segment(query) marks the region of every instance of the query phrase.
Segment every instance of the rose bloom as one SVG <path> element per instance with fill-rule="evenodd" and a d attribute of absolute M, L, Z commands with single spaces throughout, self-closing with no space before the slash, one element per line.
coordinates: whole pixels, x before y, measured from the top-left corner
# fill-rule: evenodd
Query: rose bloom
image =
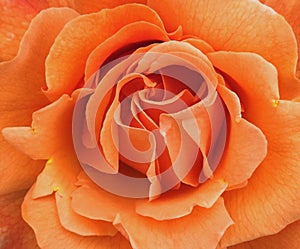
<path fill-rule="evenodd" d="M 63 1 L 45 0 L 38 1 L 0 0 L 0 60 L 0 128 L 2 132 L 0 138 L 0 195 L 0 248 L 163 248 L 220 249 L 265 248 L 292 249 L 300 246 L 300 90 L 297 42 L 300 36 L 300 1 L 212 0 L 151 0 L 145 1 L 115 0 L 99 1 L 67 0 Z"/>

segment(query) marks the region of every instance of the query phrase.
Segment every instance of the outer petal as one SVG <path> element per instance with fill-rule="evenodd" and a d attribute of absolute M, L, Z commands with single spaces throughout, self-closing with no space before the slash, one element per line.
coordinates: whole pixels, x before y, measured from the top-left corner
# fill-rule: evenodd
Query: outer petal
<path fill-rule="evenodd" d="M 82 215 L 95 219 L 113 221 L 117 229 L 129 239 L 133 248 L 144 248 L 142 249 L 162 248 L 166 249 L 170 248 L 215 249 L 219 240 L 226 229 L 232 222 L 226 211 L 222 199 L 217 200 L 215 204 L 210 208 L 205 208 L 195 207 L 191 214 L 179 219 L 174 219 L 166 221 L 159 221 L 149 218 L 140 216 L 134 212 L 133 200 L 114 196 L 102 190 L 93 184 L 85 175 L 81 174 L 79 184 L 83 185 L 75 191 L 72 196 L 72 205 L 74 210 Z M 85 199 L 85 202 L 79 200 L 83 195 Z"/>
<path fill-rule="evenodd" d="M 82 0 L 73 0 L 73 7 L 82 14 L 90 13 L 99 11 L 100 10 L 106 8 L 112 8 L 128 3 L 137 3 L 146 4 L 147 0 L 100 0 L 102 1 L 96 0 L 88 0 L 90 1 Z"/>
<path fill-rule="evenodd" d="M 262 2 L 267 5 L 271 7 L 275 10 L 280 14 L 283 15 L 292 27 L 297 39 L 298 43 L 298 58 L 297 71 L 300 73 L 300 65 L 299 61 L 300 57 L 299 58 L 300 44 L 300 20 L 298 16 L 299 16 L 300 10 L 300 2 L 297 0 L 284 1 L 270 0 L 264 0 L 260 2 Z M 300 74 L 299 75 L 298 73 L 298 78 L 300 75 Z"/>
<path fill-rule="evenodd" d="M 150 218 L 141 217 L 135 214 L 121 214 L 117 216 L 114 223 L 123 227 L 127 234 L 131 243 L 134 248 L 143 248 L 147 249 L 158 248 L 171 249 L 175 248 L 182 249 L 188 248 L 193 249 L 215 249 L 219 240 L 229 225 L 233 224 L 229 216 L 228 216 L 222 199 L 219 199 L 211 208 L 207 209 L 197 207 L 196 206 L 191 214 L 182 218 L 165 221 L 157 221 Z"/>
<path fill-rule="evenodd" d="M 105 41 L 98 46 L 89 56 L 86 63 L 85 74 L 85 80 L 87 81 L 102 65 L 114 52 L 119 51 L 123 48 L 135 44 L 152 41 L 168 41 L 169 39 L 165 30 L 163 30 L 156 25 L 146 22 L 135 22 L 125 26 L 118 31 Z"/>
<path fill-rule="evenodd" d="M 31 127 L 12 127 L 4 128 L 2 132 L 6 140 L 16 147 L 21 151 L 34 159 L 49 159 L 54 153 L 67 147 L 72 147 L 72 114 L 74 106 L 74 99 L 69 97 L 68 95 L 63 95 L 59 100 L 33 113 L 33 119 Z"/>
<path fill-rule="evenodd" d="M 24 197 L 25 193 L 24 191 L 20 191 L 22 192 L 17 192 L 6 195 L 0 196 L 0 244 L 2 249 L 8 248 L 13 249 L 17 248 L 32 249 L 38 248 L 33 232 L 27 224 L 22 220 L 20 207 Z"/>
<path fill-rule="evenodd" d="M 250 178 L 254 171 L 264 159 L 267 153 L 267 141 L 260 129 L 241 117 L 242 116 L 240 103 L 237 95 L 224 86 L 219 85 L 217 90 L 224 102 L 229 114 L 230 130 L 227 139 L 227 144 L 222 159 L 215 172 L 214 175 L 218 178 L 222 177 L 225 181 L 229 183 L 229 187 L 232 188 L 238 187 Z"/>
<path fill-rule="evenodd" d="M 45 5 L 45 1 L 33 1 L 11 0 L 9 1 L 5 0 L 1 0 L 0 3 L 0 61 L 9 60 L 16 56 L 19 46 L 19 44 L 23 36 L 29 25 L 31 20 Z"/>
<path fill-rule="evenodd" d="M 82 16 L 69 23 L 57 37 L 56 41 L 52 47 L 46 62 L 46 76 L 48 89 L 46 93 L 49 98 L 56 99 L 64 93 L 71 93 L 78 85 L 82 83 L 86 61 L 89 55 L 100 43 L 104 41 L 124 26 L 132 22 L 145 21 L 152 23 L 162 28 L 164 27 L 158 15 L 147 6 L 134 4 L 128 4 L 112 9 L 107 9 L 97 13 Z"/>
<path fill-rule="evenodd" d="M 77 175 L 81 168 L 77 161 L 73 151 L 69 150 L 64 151 L 54 155 L 47 163 L 45 168 L 38 178 L 35 186 L 32 191 L 32 198 L 37 199 L 52 194 L 55 190 L 55 198 L 60 224 L 67 230 L 84 236 L 97 235 L 109 236 L 116 234 L 116 229 L 111 225 L 113 224 L 103 221 L 95 221 L 79 215 L 72 210 L 71 205 L 71 194 L 76 188 Z M 83 196 L 80 201 L 85 201 Z"/>
<path fill-rule="evenodd" d="M 206 41 L 216 50 L 256 52 L 276 66 L 279 72 L 280 82 L 283 88 L 286 85 L 293 86 L 294 82 L 289 82 L 293 78 L 296 70 L 297 56 L 297 43 L 295 37 L 291 28 L 282 16 L 278 15 L 270 8 L 257 1 L 248 0 L 242 1 L 228 0 L 230 1 L 216 0 L 202 0 L 198 1 L 190 0 L 183 2 L 180 0 L 168 0 L 164 1 L 154 0 L 149 0 L 147 4 L 158 12 L 165 24 L 168 30 L 173 30 L 180 25 L 183 27 L 184 34 L 193 35 L 197 36 Z"/>
<path fill-rule="evenodd" d="M 68 9 L 52 9 L 43 12 L 34 19 L 29 29 L 26 33 L 21 43 L 19 52 L 16 58 L 9 62 L 5 62 L 0 65 L 0 97 L 1 101 L 0 112 L 0 129 L 10 126 L 22 126 L 30 124 L 32 113 L 48 103 L 40 88 L 45 85 L 45 76 L 44 61 L 55 38 L 65 24 L 77 15 L 75 11 Z M 32 161 L 27 157 L 15 150 L 12 146 L 5 142 L 2 136 L 0 137 L 1 149 L 0 154 L 1 160 L 0 164 L 1 168 L 0 182 L 1 192 L 14 191 L 30 186 L 41 168 L 41 163 Z M 28 85 L 23 85 L 25 81 Z M 47 36 L 44 35 L 47 31 Z"/>
<path fill-rule="evenodd" d="M 255 240 L 243 243 L 235 246 L 229 247 L 227 248 L 230 249 L 298 249 L 300 244 L 300 220 L 289 225 L 277 234 L 260 238 Z"/>
<path fill-rule="evenodd" d="M 89 220 L 75 213 L 71 208 L 71 202 L 70 195 L 76 188 L 75 183 L 77 180 L 77 175 L 81 169 L 78 163 L 73 150 L 72 139 L 72 116 L 75 99 L 64 94 L 60 99 L 48 106 L 34 113 L 34 117 L 33 128 L 25 127 L 20 127 L 8 128 L 4 130 L 4 135 L 15 145 L 24 152 L 34 158 L 38 158 L 49 159 L 42 173 L 38 176 L 36 184 L 32 194 L 33 198 L 38 198 L 52 194 L 55 190 L 55 195 L 59 218 L 61 223 L 64 228 L 75 233 L 83 235 L 114 235 L 117 231 L 112 225 L 106 222 Z"/>
<path fill-rule="evenodd" d="M 32 188 L 27 194 L 24 202 L 22 206 L 22 213 L 23 217 L 30 225 L 34 229 L 38 243 L 41 248 L 77 248 L 81 249 L 92 248 L 114 248 L 127 249 L 131 248 L 127 240 L 119 234 L 113 237 L 99 236 L 83 236 L 77 235 L 64 229 L 60 224 L 53 196 L 50 196 L 34 200 L 31 198 L 32 192 Z"/>
<path fill-rule="evenodd" d="M 299 166 L 300 156 L 299 152 L 300 144 L 300 102 L 284 101 L 278 100 L 277 77 L 275 68 L 258 55 L 247 53 L 220 52 L 208 55 L 215 66 L 232 77 L 234 81 L 229 82 L 232 89 L 237 92 L 245 109 L 244 117 L 262 130 L 268 141 L 268 153 L 266 158 L 258 168 L 245 188 L 238 190 L 230 191 L 224 194 L 226 206 L 235 222 L 235 225 L 230 228 L 223 238 L 223 246 L 230 245 L 263 236 L 276 233 L 288 224 L 299 219 L 300 215 L 300 201 L 299 197 L 300 179 L 300 170 Z M 251 71 L 247 70 L 251 64 Z"/>
<path fill-rule="evenodd" d="M 143 200 L 137 201 L 136 208 L 136 212 L 141 215 L 159 220 L 166 220 L 178 218 L 183 217 L 191 213 L 196 205 L 210 209 L 213 205 L 219 198 L 226 188 L 228 184 L 224 181 L 220 180 L 208 180 L 207 182 L 197 188 L 187 189 L 183 190 L 183 187 L 179 190 L 172 191 L 171 193 L 167 193 L 159 198 L 152 201 L 147 200 Z"/>

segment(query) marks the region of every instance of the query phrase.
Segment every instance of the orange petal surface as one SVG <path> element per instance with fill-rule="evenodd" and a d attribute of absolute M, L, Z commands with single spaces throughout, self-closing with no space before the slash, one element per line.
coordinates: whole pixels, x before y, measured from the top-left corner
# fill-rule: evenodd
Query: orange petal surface
<path fill-rule="evenodd" d="M 159 221 L 149 218 L 140 216 L 134 212 L 133 200 L 112 195 L 94 185 L 84 174 L 80 174 L 78 184 L 81 185 L 72 195 L 72 206 L 75 211 L 89 218 L 102 220 L 113 221 L 117 229 L 129 239 L 133 247 L 142 248 L 157 248 L 162 245 L 166 248 L 215 248 L 221 236 L 227 228 L 232 222 L 225 209 L 222 199 L 219 199 L 211 208 L 207 209 L 198 207 L 189 215 L 183 218 L 166 221 Z M 172 227 L 172 234 L 168 232 L 168 227 Z M 83 196 L 84 202 L 79 199 Z"/>
<path fill-rule="evenodd" d="M 190 215 L 181 218 L 164 221 L 157 221 L 153 219 L 140 216 L 133 213 L 120 213 L 113 224 L 120 225 L 125 231 L 133 247 L 138 248 L 152 249 L 153 248 L 161 248 L 168 249 L 174 248 L 183 249 L 187 248 L 196 249 L 200 248 L 215 249 L 219 240 L 225 231 L 232 223 L 230 218 L 227 213 L 222 199 L 219 199 L 210 209 L 195 207 Z"/>
<path fill-rule="evenodd" d="M 216 170 L 214 175 L 217 177 L 221 177 L 229 183 L 229 187 L 232 188 L 241 184 L 250 178 L 254 171 L 264 159 L 267 153 L 267 142 L 265 137 L 258 127 L 256 127 L 242 117 L 240 103 L 237 95 L 224 86 L 219 85 L 217 90 L 224 102 L 228 110 L 230 118 L 228 119 L 230 129 L 227 135 L 227 142 L 222 159 Z"/>
<path fill-rule="evenodd" d="M 72 147 L 72 117 L 75 99 L 75 97 L 72 98 L 67 95 L 63 95 L 61 98 L 47 106 L 33 113 L 32 118 L 33 119 L 31 127 L 11 127 L 3 129 L 3 134 L 7 141 L 8 141 L 15 146 L 21 151 L 34 159 L 48 159 L 55 153 L 67 147 Z"/>
<path fill-rule="evenodd" d="M 197 36 L 210 44 L 215 50 L 256 52 L 261 55 L 266 59 L 275 65 L 279 72 L 280 84 L 292 86 L 290 82 L 296 71 L 297 55 L 297 43 L 292 29 L 282 16 L 278 15 L 270 8 L 262 4 L 258 1 L 253 1 L 249 0 L 243 1 L 202 0 L 198 1 L 190 0 L 185 2 L 185 4 L 181 4 L 180 0 L 169 0 L 165 1 L 153 0 L 149 0 L 148 5 L 158 12 L 164 22 L 167 30 L 173 30 L 181 25 L 185 34 Z"/>
<path fill-rule="evenodd" d="M 1 0 L 0 3 L 0 61 L 10 60 L 15 57 L 18 51 L 20 42 L 32 19 L 35 16 L 44 8 L 47 6 L 44 0 L 40 1 L 31 1 L 13 0 L 9 1 L 5 0 Z"/>
<path fill-rule="evenodd" d="M 107 222 L 88 219 L 79 215 L 71 209 L 71 194 L 76 188 L 77 176 L 81 169 L 80 165 L 78 163 L 73 151 L 65 149 L 64 151 L 56 154 L 48 161 L 43 172 L 39 175 L 36 183 L 32 191 L 31 198 L 36 199 L 42 198 L 55 192 L 56 206 L 60 223 L 65 229 L 78 234 L 86 236 L 97 235 L 115 235 L 116 231 L 112 225 Z M 84 202 L 84 199 L 80 200 Z"/>
<path fill-rule="evenodd" d="M 136 212 L 141 215 L 153 218 L 157 220 L 168 220 L 183 217 L 190 214 L 195 206 L 199 206 L 207 208 L 211 208 L 226 188 L 228 184 L 224 181 L 220 180 L 208 180 L 207 182 L 197 188 L 188 188 L 184 189 L 182 186 L 180 190 L 171 191 L 167 193 L 159 198 L 152 201 L 147 200 L 143 200 L 137 201 L 136 206 Z"/>
<path fill-rule="evenodd" d="M 94 0 L 88 0 L 90 1 L 82 0 L 73 0 L 72 2 L 73 6 L 76 10 L 82 14 L 96 12 L 105 8 L 113 8 L 118 6 L 121 5 L 129 3 L 137 3 L 146 4 L 147 1 L 145 0 L 100 0 L 102 1 Z M 52 1 L 54 0 L 50 0 Z"/>
<path fill-rule="evenodd" d="M 58 36 L 47 58 L 46 65 L 46 70 L 47 88 L 46 94 L 51 99 L 56 99 L 64 93 L 71 93 L 84 76 L 84 69 L 88 56 L 100 43 L 104 41 L 124 26 L 132 22 L 143 21 L 147 21 L 163 28 L 163 25 L 158 15 L 147 6 L 135 4 L 128 4 L 112 9 L 106 9 L 96 13 L 81 16 L 75 20 L 68 23 Z"/>
<path fill-rule="evenodd" d="M 54 40 L 66 22 L 77 16 L 76 12 L 70 9 L 51 9 L 40 13 L 32 22 L 30 27 L 23 38 L 18 55 L 12 61 L 0 63 L 0 95 L 2 104 L 0 108 L 0 129 L 11 126 L 26 126 L 30 125 L 32 112 L 46 105 L 48 102 L 41 90 L 45 83 L 45 72 L 44 65 L 45 59 Z M 42 163 L 32 161 L 26 156 L 16 151 L 13 147 L 3 140 L 2 136 L 0 137 L 1 149 L 1 181 L 1 192 L 14 191 L 20 189 L 30 187 L 37 174 L 41 169 Z M 34 51 L 34 53 L 28 53 L 28 51 Z M 27 83 L 26 87 L 23 82 Z M 46 31 L 48 35 L 44 35 Z"/>
<path fill-rule="evenodd" d="M 24 197 L 26 193 L 25 191 L 19 191 L 21 192 L 16 192 L 5 195 L 0 196 L 0 224 L 1 230 L 0 228 L 1 246 L 3 248 L 15 248 L 16 244 L 20 248 L 25 248 L 38 249 L 38 247 L 35 239 L 34 234 L 30 227 L 24 222 L 21 216 L 21 205 Z"/>
<path fill-rule="evenodd" d="M 99 236 L 81 236 L 68 231 L 61 226 L 55 204 L 54 196 L 43 197 L 35 200 L 31 198 L 32 190 L 30 190 L 26 196 L 22 206 L 22 215 L 26 222 L 30 224 L 34 231 L 37 239 L 38 245 L 42 248 L 74 248 L 85 249 L 89 247 L 94 248 L 114 248 L 131 249 L 130 245 L 127 240 L 118 233 L 115 237 Z"/>
<path fill-rule="evenodd" d="M 230 245 L 268 235 L 276 233 L 285 227 L 286 225 L 299 219 L 300 215 L 299 204 L 300 172 L 298 163 L 300 159 L 299 151 L 300 143 L 300 103 L 298 102 L 279 100 L 277 84 L 277 73 L 274 67 L 260 56 L 249 53 L 218 52 L 209 56 L 214 65 L 227 74 L 233 79 L 230 83 L 230 87 L 237 93 L 245 109 L 244 118 L 255 125 L 260 128 L 265 135 L 268 142 L 268 152 L 265 159 L 254 173 L 246 187 L 242 189 L 229 191 L 224 194 L 225 203 L 235 223 L 228 231 L 223 238 L 222 245 Z M 251 70 L 248 69 L 251 64 Z"/>
<path fill-rule="evenodd" d="M 142 21 L 136 22 L 126 25 L 98 46 L 89 56 L 86 63 L 85 76 L 85 80 L 88 80 L 100 67 L 105 60 L 111 55 L 117 51 L 127 46 L 144 42 L 161 41 L 165 41 L 169 40 L 166 32 L 158 26 L 147 22 Z"/>
<path fill-rule="evenodd" d="M 264 0 L 260 2 L 262 2 L 267 5 L 271 7 L 280 14 L 284 16 L 291 26 L 292 27 L 297 39 L 298 45 L 298 58 L 297 71 L 300 72 L 300 65 L 299 61 L 300 59 L 299 55 L 300 47 L 300 20 L 298 17 L 298 15 L 300 11 L 300 2 L 296 0 L 284 1 L 268 0 Z"/>
<path fill-rule="evenodd" d="M 291 249 L 297 249 L 299 248 L 300 240 L 300 220 L 289 225 L 281 231 L 278 233 L 274 235 L 264 237 L 240 244 L 233 246 L 227 248 L 230 249 L 256 249 L 254 248 L 261 249 L 282 249 L 286 248 Z"/>

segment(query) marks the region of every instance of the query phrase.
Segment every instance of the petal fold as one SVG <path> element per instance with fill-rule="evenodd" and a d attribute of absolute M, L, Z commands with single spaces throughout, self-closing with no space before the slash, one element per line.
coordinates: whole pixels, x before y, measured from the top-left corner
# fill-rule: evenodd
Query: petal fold
<path fill-rule="evenodd" d="M 244 107 L 244 118 L 262 130 L 268 142 L 268 152 L 266 157 L 254 173 L 247 186 L 241 189 L 226 192 L 223 196 L 228 210 L 235 223 L 227 232 L 222 239 L 222 245 L 227 246 L 260 237 L 277 233 L 287 225 L 299 219 L 300 215 L 300 201 L 298 191 L 300 187 L 300 170 L 299 166 L 300 156 L 299 152 L 300 144 L 300 102 L 280 100 L 278 92 L 277 75 L 275 68 L 261 57 L 257 55 L 249 53 L 220 52 L 209 56 L 214 65 L 232 78 L 229 84 L 233 91 L 237 93 Z M 251 65 L 251 70 L 244 70 Z"/>
<path fill-rule="evenodd" d="M 285 85 L 292 86 L 289 80 L 293 79 L 296 72 L 297 55 L 297 42 L 292 29 L 285 19 L 270 8 L 257 1 L 248 0 L 242 1 L 228 0 L 230 1 L 214 0 L 186 1 L 183 5 L 180 0 L 168 0 L 164 1 L 154 0 L 149 0 L 148 5 L 154 9 L 160 15 L 168 31 L 176 29 L 181 24 L 185 35 L 194 35 L 206 41 L 216 50 L 232 51 L 241 52 L 239 51 L 253 52 L 259 54 L 276 66 L 279 72 L 280 84 L 284 87 Z"/>
<path fill-rule="evenodd" d="M 130 245 L 126 239 L 118 233 L 118 234 L 113 237 L 109 236 L 81 236 L 66 230 L 61 226 L 58 215 L 55 203 L 54 196 L 50 196 L 37 199 L 32 199 L 32 188 L 27 194 L 22 205 L 22 215 L 25 220 L 34 230 L 38 244 L 42 248 L 77 248 L 81 249 L 92 248 L 112 248 L 131 249 Z"/>
<path fill-rule="evenodd" d="M 4 62 L 0 64 L 0 96 L 1 100 L 0 115 L 0 127 L 1 131 L 5 127 L 26 126 L 30 125 L 31 120 L 31 116 L 33 112 L 48 104 L 48 102 L 41 90 L 45 84 L 45 59 L 54 40 L 63 27 L 68 21 L 77 16 L 77 14 L 74 10 L 62 8 L 64 9 L 52 9 L 44 11 L 34 18 L 29 28 L 21 41 L 20 48 L 17 56 L 12 60 L 8 62 Z M 0 178 L 1 193 L 12 191 L 16 191 L 31 186 L 38 173 L 41 169 L 43 162 L 33 161 L 19 152 L 5 141 L 1 134 L 0 138 L 1 148 L 1 163 L 1 174 Z M 23 82 L 27 83 L 26 87 Z"/>

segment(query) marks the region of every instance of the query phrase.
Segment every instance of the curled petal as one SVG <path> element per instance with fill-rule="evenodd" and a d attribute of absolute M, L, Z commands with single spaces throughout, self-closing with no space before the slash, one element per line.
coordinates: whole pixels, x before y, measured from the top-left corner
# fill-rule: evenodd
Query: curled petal
<path fill-rule="evenodd" d="M 249 53 L 220 52 L 209 56 L 214 65 L 227 74 L 233 79 L 230 83 L 230 87 L 238 94 L 245 110 L 243 117 L 256 126 L 260 128 L 265 135 L 268 142 L 268 152 L 265 159 L 254 173 L 246 187 L 238 190 L 227 191 L 224 195 L 225 203 L 235 223 L 223 237 L 222 246 L 230 245 L 268 235 L 276 233 L 288 224 L 299 219 L 300 215 L 299 204 L 300 172 L 299 167 L 300 153 L 299 155 L 300 139 L 300 103 L 298 102 L 279 100 L 277 84 L 277 74 L 275 68 L 261 57 L 257 55 Z M 251 65 L 251 70 L 244 70 Z"/>
<path fill-rule="evenodd" d="M 31 120 L 31 116 L 34 111 L 48 104 L 48 101 L 43 94 L 41 89 L 45 84 L 45 70 L 44 65 L 45 59 L 54 40 L 63 27 L 68 21 L 77 16 L 76 11 L 69 9 L 53 9 L 42 11 L 32 22 L 22 40 L 18 54 L 12 61 L 0 63 L 0 95 L 2 103 L 0 109 L 0 129 L 11 126 L 28 126 Z M 1 147 L 1 177 L 1 191 L 16 191 L 16 190 L 29 187 L 33 182 L 43 163 L 31 161 L 28 157 L 18 152 L 10 145 L 0 137 Z M 47 30 L 47 36 L 45 36 L 45 30 Z M 24 88 L 24 82 L 28 83 Z M 36 51 L 31 53 L 27 51 Z"/>
<path fill-rule="evenodd" d="M 197 36 L 210 44 L 215 50 L 234 51 L 241 51 L 254 52 L 262 56 L 277 67 L 279 74 L 281 88 L 287 85 L 291 87 L 294 85 L 289 81 L 294 78 L 298 54 L 297 53 L 297 42 L 292 29 L 282 16 L 276 13 L 270 8 L 262 4 L 258 1 L 247 0 L 243 1 L 202 0 L 198 1 L 189 0 L 182 4 L 180 0 L 169 0 L 165 1 L 153 0 L 149 0 L 148 5 L 158 12 L 163 20 L 167 30 L 173 30 L 181 25 L 185 34 Z"/>
<path fill-rule="evenodd" d="M 164 221 L 158 221 L 151 218 L 144 217 L 139 215 L 134 212 L 134 202 L 130 199 L 120 197 L 112 195 L 95 186 L 84 174 L 80 174 L 78 184 L 81 185 L 72 195 L 72 206 L 74 210 L 84 216 L 94 219 L 112 221 L 116 228 L 125 236 L 129 238 L 131 245 L 135 248 L 157 248 L 163 244 L 165 248 L 210 248 L 214 249 L 223 233 L 232 222 L 226 211 L 222 199 L 218 199 L 212 207 L 207 209 L 205 208 L 195 207 L 192 213 L 180 219 L 175 219 Z M 169 227 L 172 227 L 172 233 L 167 232 Z M 85 199 L 84 203 L 80 199 L 83 195 Z"/>
<path fill-rule="evenodd" d="M 87 80 L 100 68 L 103 63 L 107 59 L 117 51 L 123 48 L 131 48 L 127 46 L 133 46 L 143 42 L 164 41 L 169 41 L 166 31 L 151 23 L 140 21 L 126 25 L 117 32 L 107 39 L 96 48 L 89 56 L 86 63 L 85 76 L 85 80 Z"/>
<path fill-rule="evenodd" d="M 227 141 L 228 141 L 220 164 L 216 170 L 214 176 L 222 178 L 229 183 L 229 188 L 232 188 L 238 187 L 250 178 L 254 171 L 264 159 L 267 153 L 267 141 L 264 135 L 260 129 L 241 117 L 241 108 L 238 96 L 224 86 L 219 86 L 218 91 L 228 110 L 229 114 L 230 129 L 228 133 Z"/>
<path fill-rule="evenodd" d="M 24 219 L 34 230 L 38 244 L 42 248 L 74 248 L 85 249 L 89 247 L 94 248 L 114 248 L 131 249 L 130 245 L 127 240 L 118 233 L 118 234 L 113 237 L 107 236 L 82 236 L 66 230 L 61 226 L 55 204 L 54 196 L 50 196 L 37 199 L 32 199 L 32 188 L 26 196 L 22 206 L 22 215 Z"/>
<path fill-rule="evenodd" d="M 162 244 L 164 249 L 175 248 L 182 249 L 187 248 L 196 249 L 200 248 L 215 249 L 219 241 L 225 230 L 233 223 L 227 213 L 222 199 L 219 199 L 210 209 L 195 207 L 190 215 L 181 218 L 164 221 L 159 221 L 149 218 L 144 217 L 131 213 L 127 214 L 123 213 L 116 217 L 114 223 L 122 227 L 128 236 L 133 247 L 138 248 L 146 248 L 144 249 L 159 248 Z"/>
<path fill-rule="evenodd" d="M 3 129 L 3 134 L 7 141 L 8 141 L 15 146 L 21 151 L 34 159 L 49 159 L 54 153 L 67 147 L 72 147 L 72 115 L 75 99 L 64 94 L 61 98 L 49 105 L 33 113 L 32 118 L 33 119 L 31 127 L 11 127 Z"/>
<path fill-rule="evenodd" d="M 67 24 L 57 37 L 47 58 L 46 65 L 46 76 L 48 89 L 46 91 L 47 96 L 51 99 L 56 99 L 64 93 L 71 93 L 81 82 L 84 76 L 84 72 L 86 61 L 89 55 L 99 44 L 107 39 L 121 28 L 130 23 L 140 21 L 147 21 L 163 28 L 163 25 L 158 15 L 147 6 L 134 4 L 128 4 L 112 9 L 106 9 L 96 13 L 81 16 L 72 21 Z"/>
<path fill-rule="evenodd" d="M 226 188 L 228 184 L 224 181 L 220 180 L 210 180 L 205 183 L 199 187 L 190 189 L 191 188 L 184 189 L 176 190 L 172 192 L 167 193 L 159 198 L 152 201 L 147 200 L 143 200 L 137 201 L 136 205 L 136 209 L 137 213 L 144 216 L 153 218 L 157 220 L 168 220 L 183 217 L 190 214 L 195 206 L 199 206 L 207 208 L 211 208 Z"/>

